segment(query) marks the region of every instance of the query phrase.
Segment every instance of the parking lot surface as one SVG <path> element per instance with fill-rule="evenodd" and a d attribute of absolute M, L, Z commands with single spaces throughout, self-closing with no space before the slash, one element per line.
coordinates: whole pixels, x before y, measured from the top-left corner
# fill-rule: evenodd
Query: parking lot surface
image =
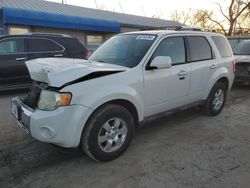
<path fill-rule="evenodd" d="M 204 116 L 199 108 L 195 108 L 188 110 L 147 123 L 144 127 L 137 129 L 135 136 L 128 150 L 119 158 L 113 161 L 105 163 L 96 162 L 90 159 L 82 153 L 77 151 L 70 151 L 66 153 L 59 152 L 57 149 L 49 144 L 42 143 L 33 139 L 20 128 L 10 114 L 10 108 L 9 106 L 11 97 L 17 95 L 23 95 L 25 91 L 0 93 L 0 188 L 13 187 L 23 187 L 27 188 L 42 187 L 58 187 L 62 188 L 77 187 L 91 188 L 92 187 L 104 188 L 115 187 L 119 188 L 168 187 L 219 187 L 235 188 L 238 187 L 249 187 L 250 183 L 250 86 L 235 86 L 229 94 L 227 103 L 223 111 L 219 116 L 213 117 Z"/>

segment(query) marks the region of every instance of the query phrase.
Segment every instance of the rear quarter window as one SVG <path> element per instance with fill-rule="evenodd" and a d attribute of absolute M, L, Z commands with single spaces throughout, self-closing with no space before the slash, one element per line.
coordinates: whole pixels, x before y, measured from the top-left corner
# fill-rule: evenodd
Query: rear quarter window
<path fill-rule="evenodd" d="M 211 37 L 217 48 L 221 56 L 221 57 L 225 58 L 226 57 L 231 57 L 232 55 L 231 48 L 228 43 L 226 39 L 224 37 L 218 36 L 213 36 Z"/>
<path fill-rule="evenodd" d="M 66 38 L 68 39 L 64 39 L 64 41 L 59 41 L 63 43 L 63 44 L 69 52 L 69 53 L 76 52 L 80 52 L 82 53 L 88 50 L 87 49 L 80 41 L 77 40 L 79 39 L 73 38 Z"/>
<path fill-rule="evenodd" d="M 206 60 L 213 59 L 213 54 L 212 49 L 208 41 L 205 37 L 201 36 L 190 36 L 189 35 L 188 40 L 190 55 L 190 60 L 191 62 L 200 61 Z"/>

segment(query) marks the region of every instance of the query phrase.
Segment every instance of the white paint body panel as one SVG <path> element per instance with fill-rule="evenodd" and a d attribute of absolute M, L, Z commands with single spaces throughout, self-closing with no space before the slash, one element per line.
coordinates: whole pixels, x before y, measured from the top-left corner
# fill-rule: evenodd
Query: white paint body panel
<path fill-rule="evenodd" d="M 153 34 L 158 36 L 151 47 L 139 64 L 133 68 L 128 68 L 120 66 L 96 62 L 88 63 L 89 61 L 58 58 L 39 59 L 30 61 L 26 63 L 30 72 L 32 79 L 46 83 L 51 86 L 60 87 L 64 84 L 96 71 L 123 71 L 118 73 L 113 74 L 76 83 L 62 88 L 60 92 L 68 92 L 72 93 L 71 105 L 48 112 L 37 110 L 31 115 L 31 135 L 39 140 L 52 143 L 66 147 L 75 147 L 79 144 L 82 132 L 85 125 L 92 112 L 102 105 L 110 101 L 121 99 L 128 101 L 134 105 L 138 113 L 139 121 L 143 121 L 147 117 L 169 110 L 177 108 L 189 104 L 193 102 L 205 100 L 214 84 L 221 78 L 227 78 L 229 82 L 229 89 L 231 88 L 234 77 L 232 70 L 233 57 L 227 58 L 221 58 L 217 49 L 212 45 L 213 50 L 215 54 L 215 59 L 206 61 L 184 64 L 170 67 L 170 68 L 151 70 L 146 70 L 146 66 L 153 52 L 161 39 L 170 36 L 188 36 L 195 33 L 193 32 L 157 31 L 151 31 L 147 32 L 136 32 L 134 33 Z M 46 126 L 55 131 L 55 137 L 46 140 L 41 134 L 41 127 Z M 216 34 L 201 32 L 195 32 L 196 35 L 205 36 L 212 43 L 210 39 L 210 35 L 218 35 Z M 185 79 L 180 79 L 179 72 L 186 71 Z M 209 68 L 214 64 L 214 69 Z"/>

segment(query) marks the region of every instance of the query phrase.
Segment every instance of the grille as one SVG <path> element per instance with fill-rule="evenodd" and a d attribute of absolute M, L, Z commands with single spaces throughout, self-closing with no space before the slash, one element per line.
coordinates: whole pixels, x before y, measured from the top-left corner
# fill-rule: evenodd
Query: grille
<path fill-rule="evenodd" d="M 34 81 L 32 84 L 32 87 L 31 87 L 29 92 L 25 97 L 23 101 L 23 103 L 30 107 L 30 108 L 35 109 L 37 108 L 37 105 L 39 100 L 40 94 L 42 90 L 48 88 L 48 85 L 44 83 Z"/>

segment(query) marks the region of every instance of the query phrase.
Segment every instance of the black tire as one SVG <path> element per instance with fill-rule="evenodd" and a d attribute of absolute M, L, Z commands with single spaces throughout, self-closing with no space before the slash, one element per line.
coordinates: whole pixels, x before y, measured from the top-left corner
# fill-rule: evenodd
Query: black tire
<path fill-rule="evenodd" d="M 203 107 L 206 114 L 210 116 L 215 116 L 219 114 L 222 110 L 224 106 L 226 100 L 227 92 L 227 88 L 224 83 L 220 82 L 217 82 L 213 87 L 210 92 L 208 97 Z M 223 101 L 219 107 L 217 108 L 216 109 L 213 103 L 215 100 L 216 96 L 214 95 L 220 91 L 224 92 L 223 93 L 223 97 L 220 98 L 223 98 Z"/>
<path fill-rule="evenodd" d="M 82 136 L 81 142 L 81 146 L 85 153 L 90 157 L 95 160 L 100 161 L 109 161 L 114 159 L 118 157 L 126 151 L 132 139 L 135 127 L 135 122 L 133 117 L 129 111 L 125 108 L 119 105 L 113 104 L 108 104 L 103 106 L 98 109 L 92 114 L 85 127 Z M 104 135 L 108 135 L 111 137 L 103 126 L 108 122 L 108 126 L 112 124 L 112 121 L 116 121 L 118 119 L 123 121 L 120 123 L 122 127 L 120 130 L 125 127 L 127 132 L 125 137 L 120 136 L 122 135 L 116 135 L 116 137 L 111 139 L 111 140 L 116 138 L 122 140 L 119 144 L 115 142 L 108 140 L 113 143 L 111 145 L 115 147 L 120 147 L 114 151 L 108 152 L 104 151 L 105 147 L 105 143 L 107 147 L 108 142 L 103 142 L 104 146 L 99 143 L 100 134 L 103 134 L 102 131 L 106 131 Z"/>

